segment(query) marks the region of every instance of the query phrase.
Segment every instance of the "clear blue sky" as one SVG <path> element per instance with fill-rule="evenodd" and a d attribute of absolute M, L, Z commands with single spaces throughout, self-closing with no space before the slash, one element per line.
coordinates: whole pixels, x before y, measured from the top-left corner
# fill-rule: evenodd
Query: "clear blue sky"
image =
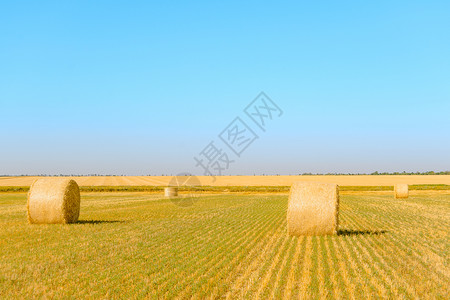
<path fill-rule="evenodd" d="M 225 174 L 296 174 L 306 172 L 354 172 L 450 170 L 450 1 L 271 1 L 191 1 L 187 3 L 168 1 L 5 1 L 0 4 L 0 174 L 175 174 L 179 172 L 202 173 L 193 159 L 211 141 L 228 151 L 217 136 L 237 115 L 247 122 L 243 109 L 263 90 L 285 113 L 269 124 L 265 133 L 255 127 L 258 138 L 239 158 L 230 156 L 234 161 Z"/>

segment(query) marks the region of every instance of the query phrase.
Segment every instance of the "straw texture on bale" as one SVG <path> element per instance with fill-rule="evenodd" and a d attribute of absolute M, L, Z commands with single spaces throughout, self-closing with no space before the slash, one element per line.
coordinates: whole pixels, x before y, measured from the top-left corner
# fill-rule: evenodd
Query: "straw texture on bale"
<path fill-rule="evenodd" d="M 35 180 L 29 190 L 27 203 L 28 221 L 33 224 L 42 224 L 73 223 L 78 220 L 80 209 L 80 191 L 77 183 L 73 180 L 62 178 L 44 178 Z"/>
<path fill-rule="evenodd" d="M 165 197 L 174 197 L 178 196 L 178 188 L 174 187 L 167 187 L 164 189 L 165 195 Z"/>
<path fill-rule="evenodd" d="M 338 225 L 339 193 L 337 184 L 310 182 L 296 182 L 291 186 L 289 198 L 287 217 L 288 234 L 296 236 L 307 235 L 331 235 L 337 233 Z"/>
<path fill-rule="evenodd" d="M 395 197 L 396 199 L 407 198 L 408 198 L 409 194 L 409 188 L 408 184 L 396 184 L 394 187 L 394 191 Z"/>

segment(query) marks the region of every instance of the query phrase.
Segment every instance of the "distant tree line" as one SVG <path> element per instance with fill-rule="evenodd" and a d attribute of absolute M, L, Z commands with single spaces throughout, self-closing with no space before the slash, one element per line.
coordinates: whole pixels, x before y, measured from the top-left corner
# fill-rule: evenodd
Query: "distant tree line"
<path fill-rule="evenodd" d="M 329 175 L 389 175 L 450 175 L 450 171 L 438 171 L 416 172 L 405 172 L 407 171 L 399 172 L 380 172 L 376 171 L 371 173 L 311 173 L 309 172 L 297 174 L 296 175 L 312 176 Z M 0 175 L 0 177 L 21 177 L 28 176 L 51 177 L 85 177 L 108 176 L 134 176 L 132 175 L 122 175 L 100 174 L 60 174 L 56 175 L 42 174 L 27 175 L 23 174 L 21 175 Z M 280 176 L 280 174 L 253 174 L 253 176 Z M 171 174 L 164 174 L 158 175 L 148 174 L 147 176 L 174 176 Z M 223 176 L 246 176 L 244 175 L 234 175 L 231 174 Z"/>
<path fill-rule="evenodd" d="M 450 175 L 450 171 L 440 171 L 434 172 L 436 171 L 418 172 L 405 172 L 407 171 L 399 172 L 382 172 L 374 171 L 376 172 L 368 173 L 303 173 L 298 175 Z"/>

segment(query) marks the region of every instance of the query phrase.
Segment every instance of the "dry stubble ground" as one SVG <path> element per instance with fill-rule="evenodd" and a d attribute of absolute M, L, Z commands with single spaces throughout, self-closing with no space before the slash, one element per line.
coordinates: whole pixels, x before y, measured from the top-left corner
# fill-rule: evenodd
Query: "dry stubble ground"
<path fill-rule="evenodd" d="M 202 195 L 191 207 L 180 207 L 158 195 L 141 193 L 83 193 L 82 198 L 81 223 L 72 225 L 30 225 L 26 223 L 26 193 L 0 193 L 0 298 L 59 297 L 187 297 L 268 298 L 328 297 L 339 298 L 376 296 L 386 298 L 449 298 L 449 262 L 450 196 L 449 192 L 431 193 L 422 192 L 403 200 L 394 200 L 391 193 L 350 193 L 341 196 L 340 235 L 320 237 L 289 237 L 286 233 L 287 195 Z"/>

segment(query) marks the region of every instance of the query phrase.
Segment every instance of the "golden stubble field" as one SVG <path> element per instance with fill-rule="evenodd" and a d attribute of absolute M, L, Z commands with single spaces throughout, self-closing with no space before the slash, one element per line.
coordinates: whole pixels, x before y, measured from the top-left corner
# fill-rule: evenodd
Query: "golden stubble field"
<path fill-rule="evenodd" d="M 201 184 L 207 186 L 289 186 L 296 181 L 314 181 L 330 183 L 336 183 L 342 186 L 391 186 L 397 183 L 418 184 L 445 184 L 450 185 L 450 175 L 317 175 L 305 176 L 220 176 L 216 177 L 206 176 L 196 176 Z M 171 176 L 84 176 L 82 177 L 69 177 L 76 180 L 80 186 L 167 186 L 173 177 Z M 0 177 L 0 186 L 29 186 L 38 177 L 30 176 L 22 177 Z"/>
<path fill-rule="evenodd" d="M 293 237 L 287 235 L 286 213 L 288 201 L 287 195 L 239 194 L 219 195 L 201 195 L 191 206 L 181 207 L 162 195 L 141 192 L 125 193 L 82 193 L 80 222 L 67 225 L 31 225 L 26 222 L 26 193 L 0 193 L 0 299 L 65 298 L 112 299 L 116 298 L 187 299 L 449 299 L 450 274 L 449 265 L 450 191 L 442 191 L 438 194 L 422 191 L 421 195 L 413 195 L 407 199 L 394 199 L 392 192 L 343 194 L 341 198 L 338 235 Z"/>

